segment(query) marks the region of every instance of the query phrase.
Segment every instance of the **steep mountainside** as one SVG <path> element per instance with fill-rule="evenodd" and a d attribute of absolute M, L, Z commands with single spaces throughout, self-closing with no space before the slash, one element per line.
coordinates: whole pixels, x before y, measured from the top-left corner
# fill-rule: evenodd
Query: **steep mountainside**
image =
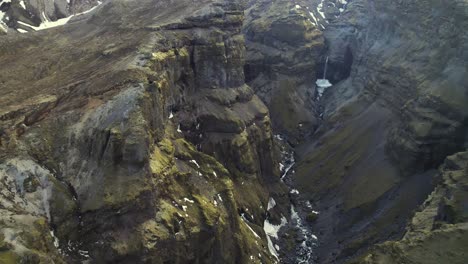
<path fill-rule="evenodd" d="M 299 190 L 320 210 L 320 215 L 314 227 L 322 244 L 318 251 L 320 263 L 341 262 L 350 257 L 361 254 L 368 246 L 390 239 L 398 239 L 403 235 L 406 224 L 413 213 L 433 189 L 433 178 L 437 168 L 447 156 L 466 148 L 468 105 L 468 64 L 467 41 L 468 6 L 466 1 L 365 1 L 355 0 L 349 2 L 341 16 L 328 24 L 324 32 L 329 60 L 327 76 L 335 85 L 327 90 L 320 103 L 324 108 L 324 122 L 312 137 L 309 143 L 299 148 L 299 161 L 295 176 Z"/>
<path fill-rule="evenodd" d="M 313 19 L 309 12 L 292 1 L 283 0 L 275 1 L 250 1 L 246 14 L 247 19 L 244 24 L 244 32 L 246 37 L 247 57 L 245 68 L 246 80 L 270 109 L 274 127 L 277 132 L 288 135 L 291 142 L 298 142 L 307 134 L 316 129 L 318 122 L 318 117 L 315 100 L 317 96 L 315 89 L 316 66 L 324 47 L 324 40 L 318 25 Z"/>
<path fill-rule="evenodd" d="M 64 26 L 34 33 L 12 35 L 0 39 L 1 118 L 1 239 L 0 260 L 4 263 L 77 263 L 83 261 L 98 263 L 273 263 L 262 228 L 270 193 L 284 193 L 273 153 L 273 140 L 267 108 L 244 82 L 244 44 L 241 29 L 244 14 L 240 5 L 227 2 L 199 2 L 195 5 L 182 1 L 109 1 L 77 21 L 73 21 Z"/>
<path fill-rule="evenodd" d="M 407 231 L 403 238 L 399 241 L 393 242 L 387 242 L 376 247 L 362 261 L 366 263 L 426 263 L 430 264 L 443 263 L 465 263 L 468 258 L 466 250 L 468 243 L 468 213 L 466 207 L 468 199 L 468 152 L 461 152 L 448 157 L 441 167 L 437 180 L 439 183 L 433 192 L 424 203 L 422 207 L 415 215 L 408 226 Z"/>
<path fill-rule="evenodd" d="M 236 0 L 106 0 L 0 0 L 0 263 L 364 263 L 468 263 L 468 49 L 468 2 L 464 0 Z"/>

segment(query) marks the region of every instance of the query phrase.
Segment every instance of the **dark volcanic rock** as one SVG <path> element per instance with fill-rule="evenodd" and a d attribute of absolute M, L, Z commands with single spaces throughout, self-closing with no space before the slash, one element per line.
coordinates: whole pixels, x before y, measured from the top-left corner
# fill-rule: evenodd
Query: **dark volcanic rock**
<path fill-rule="evenodd" d="M 251 1 L 249 7 L 246 11 L 246 19 L 243 30 L 246 37 L 247 53 L 247 59 L 245 67 L 247 81 L 270 109 L 273 125 L 277 132 L 289 135 L 292 142 L 296 142 L 306 134 L 310 133 L 318 126 L 317 113 L 315 104 L 316 90 L 315 92 L 316 66 L 324 46 L 322 34 L 312 20 L 306 8 L 295 6 L 294 2 L 281 0 L 282 1 Z"/>
<path fill-rule="evenodd" d="M 272 263 L 275 259 L 270 255 L 262 228 L 270 193 L 285 193 L 276 164 L 268 109 L 245 83 L 243 70 L 245 51 L 241 28 L 244 14 L 240 5 L 226 1 L 188 3 L 184 1 L 116 1 L 102 4 L 92 12 L 62 27 L 20 35 L 14 34 L 0 38 L 0 130 L 0 178 L 2 187 L 0 226 L 2 237 L 0 259 L 10 263 L 34 261 L 46 263 L 172 263 L 246 263 L 250 261 Z M 249 222 L 242 221 L 238 212 L 249 212 Z"/>
<path fill-rule="evenodd" d="M 406 223 L 433 188 L 432 177 L 436 168 L 442 163 L 446 156 L 462 150 L 466 147 L 468 104 L 467 80 L 468 72 L 466 45 L 468 8 L 465 1 L 379 1 L 355 0 L 348 3 L 346 9 L 338 19 L 331 21 L 324 33 L 328 50 L 327 55 L 330 61 L 328 78 L 337 84 L 325 92 L 321 102 L 325 110 L 324 117 L 325 121 L 308 144 L 299 149 L 299 162 L 296 175 L 299 189 L 315 202 L 321 212 L 314 228 L 323 235 L 318 237 L 321 244 L 319 251 L 319 263 L 340 263 L 352 256 L 362 254 L 370 245 L 388 240 L 401 238 Z"/>
<path fill-rule="evenodd" d="M 465 263 L 468 258 L 467 252 L 465 250 L 468 245 L 468 216 L 466 208 L 468 201 L 468 152 L 462 152 L 448 157 L 439 170 L 440 183 L 426 200 L 423 205 L 414 216 L 408 226 L 405 234 L 401 240 L 387 242 L 373 248 L 368 255 L 362 258 L 361 263 Z"/>
<path fill-rule="evenodd" d="M 159 0 L 69 1 L 0 0 L 0 217 L 0 263 L 275 263 L 263 230 L 264 220 L 285 226 L 275 242 L 284 261 L 313 260 L 319 263 L 467 263 L 467 191 L 468 103 L 468 5 L 465 0 L 389 1 L 380 0 L 212 1 Z M 280 147 L 273 142 L 273 129 L 296 147 L 297 157 L 283 149 L 287 162 L 278 166 Z M 323 75 L 334 84 L 318 101 L 315 80 Z M 295 181 L 298 190 L 288 192 L 279 178 L 279 168 L 286 164 L 290 173 L 285 182 Z M 71 16 L 66 25 L 35 32 L 35 28 Z M 267 210 L 270 196 L 275 198 L 275 207 Z M 326 75 L 323 65 L 329 61 Z"/>

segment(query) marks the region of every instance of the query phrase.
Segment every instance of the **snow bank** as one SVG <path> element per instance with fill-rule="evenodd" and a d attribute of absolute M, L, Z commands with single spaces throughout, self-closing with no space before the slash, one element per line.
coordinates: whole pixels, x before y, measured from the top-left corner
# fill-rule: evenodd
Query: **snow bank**
<path fill-rule="evenodd" d="M 271 224 L 267 218 L 264 222 L 264 231 L 266 234 L 268 245 L 269 252 L 279 261 L 279 255 L 276 247 L 271 239 L 272 238 L 278 239 L 278 233 L 281 228 L 287 224 L 287 219 L 283 216 L 282 216 L 280 225 L 277 225 Z"/>
<path fill-rule="evenodd" d="M 59 19 L 55 21 L 50 21 L 47 17 L 43 11 L 41 15 L 43 22 L 38 26 L 33 26 L 28 24 L 21 21 L 18 21 L 19 24 L 23 25 L 35 30 L 36 31 L 52 28 L 64 25 L 68 23 L 72 17 L 83 15 L 91 12 L 95 9 L 100 5 L 103 3 L 99 1 L 98 0 L 98 5 L 97 5 L 90 9 L 84 12 L 79 13 L 75 15 L 71 15 L 71 16 Z M 10 0 L 3 0 L 6 1 L 12 1 Z M 21 32 L 19 29 L 17 31 Z"/>

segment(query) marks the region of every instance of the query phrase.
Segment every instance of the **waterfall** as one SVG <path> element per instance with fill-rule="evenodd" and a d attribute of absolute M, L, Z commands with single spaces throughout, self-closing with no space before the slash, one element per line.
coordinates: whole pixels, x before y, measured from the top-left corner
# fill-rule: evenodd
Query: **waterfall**
<path fill-rule="evenodd" d="M 323 78 L 321 79 L 326 79 L 326 76 L 328 64 L 329 57 L 327 56 L 326 58 L 324 70 Z"/>
<path fill-rule="evenodd" d="M 327 70 L 328 66 L 329 57 L 327 55 L 324 68 L 323 78 L 321 79 L 317 79 L 316 83 L 317 87 L 317 98 L 320 98 L 327 87 L 328 88 L 332 86 L 332 85 L 326 77 Z"/>

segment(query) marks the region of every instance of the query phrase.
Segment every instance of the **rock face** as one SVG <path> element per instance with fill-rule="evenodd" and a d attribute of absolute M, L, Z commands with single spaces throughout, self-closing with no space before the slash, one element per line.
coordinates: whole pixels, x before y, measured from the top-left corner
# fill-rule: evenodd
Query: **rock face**
<path fill-rule="evenodd" d="M 468 59 L 466 48 L 468 7 L 466 1 L 365 1 L 355 0 L 349 2 L 341 16 L 329 21 L 324 33 L 330 65 L 327 76 L 335 85 L 327 90 L 320 103 L 324 108 L 324 122 L 308 143 L 298 149 L 299 161 L 295 176 L 299 189 L 321 212 L 314 226 L 321 243 L 318 253 L 320 263 L 341 263 L 353 256 L 361 255 L 370 245 L 392 239 L 400 239 L 414 211 L 434 188 L 432 180 L 437 168 L 446 157 L 466 148 L 468 105 L 467 79 Z"/>
<path fill-rule="evenodd" d="M 290 1 L 168 0 L 61 1 L 0 0 L 0 213 L 0 263 L 272 263 L 281 262 L 355 263 L 466 263 L 467 232 L 468 104 L 468 3 L 464 0 L 391 1 L 379 0 L 304 0 Z M 315 85 L 318 76 L 334 83 L 319 99 Z M 280 169 L 287 184 L 295 184 L 289 192 L 280 179 Z M 274 144 L 273 130 L 278 136 L 281 145 Z M 65 25 L 34 32 L 50 25 Z M 327 73 L 322 68 L 329 60 Z M 280 151 L 285 159 L 279 164 Z"/>
<path fill-rule="evenodd" d="M 291 142 L 296 142 L 315 129 L 318 125 L 318 118 L 315 101 L 316 97 L 315 82 L 317 72 L 316 65 L 320 60 L 320 56 L 324 47 L 324 39 L 316 21 L 312 17 L 307 8 L 290 1 L 281 0 L 279 1 L 249 1 L 249 7 L 246 11 L 246 19 L 243 30 L 246 37 L 247 59 L 245 67 L 246 75 L 246 81 L 252 86 L 256 93 L 269 107 L 274 127 L 277 132 L 288 135 Z"/>
<path fill-rule="evenodd" d="M 371 251 L 371 253 L 362 259 L 362 263 L 465 263 L 468 258 L 467 252 L 465 250 L 468 245 L 468 217 L 466 206 L 468 199 L 468 152 L 461 152 L 448 157 L 440 168 L 437 180 L 439 184 L 424 203 L 422 207 L 414 216 L 408 226 L 404 237 L 398 241 L 387 242 L 377 246 Z"/>
<path fill-rule="evenodd" d="M 94 263 L 246 263 L 251 261 L 269 263 L 275 261 L 268 251 L 262 227 L 270 193 L 284 193 L 275 159 L 268 109 L 244 82 L 245 47 L 241 28 L 243 21 L 242 6 L 227 1 L 212 2 L 160 1 L 109 1 L 81 18 L 64 26 L 37 33 L 17 34 L 0 38 L 0 99 L 0 149 L 0 180 L 2 187 L 0 222 L 0 259 L 2 263 L 80 263 L 85 260 Z"/>

